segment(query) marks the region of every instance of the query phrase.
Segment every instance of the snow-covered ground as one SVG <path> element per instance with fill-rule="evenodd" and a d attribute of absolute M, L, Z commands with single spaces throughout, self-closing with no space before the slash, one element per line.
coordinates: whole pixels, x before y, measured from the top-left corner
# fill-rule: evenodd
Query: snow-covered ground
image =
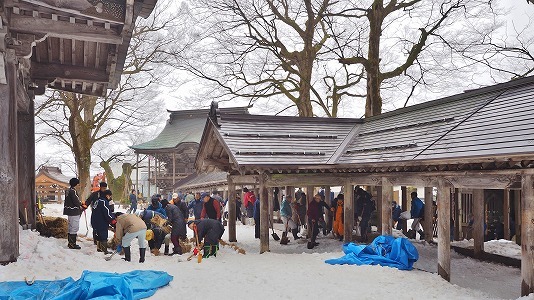
<path fill-rule="evenodd" d="M 50 280 L 68 277 L 79 278 L 83 270 L 114 272 L 124 272 L 136 269 L 165 271 L 175 277 L 170 285 L 159 290 L 151 299 L 203 298 L 226 299 L 344 299 L 348 298 L 367 299 L 515 299 L 520 295 L 520 269 L 481 262 L 452 253 L 452 285 L 435 274 L 437 267 L 437 247 L 416 242 L 421 258 L 414 266 L 421 270 L 401 271 L 392 268 L 375 266 L 333 266 L 326 264 L 323 260 L 342 256 L 340 241 L 319 235 L 319 246 L 312 250 L 308 250 L 305 243 L 297 243 L 291 239 L 290 245 L 284 246 L 271 240 L 269 253 L 259 255 L 259 240 L 255 239 L 253 226 L 237 225 L 238 245 L 247 251 L 246 255 L 239 254 L 229 247 L 222 247 L 217 257 L 205 259 L 199 265 L 195 260 L 186 261 L 185 256 L 153 256 L 148 252 L 145 264 L 138 263 L 138 249 L 132 248 L 132 262 L 126 263 L 117 256 L 106 262 L 102 253 L 97 253 L 94 244 L 80 236 L 86 234 L 85 221 L 82 215 L 79 237 L 82 250 L 68 250 L 66 240 L 40 237 L 36 232 L 20 230 L 20 256 L 18 262 L 0 267 L 0 281 L 21 280 L 25 277 Z M 62 209 L 60 205 L 47 205 L 44 215 L 61 216 Z M 533 295 L 521 299 L 534 299 Z M 227 241 L 227 231 L 222 238 Z"/>
<path fill-rule="evenodd" d="M 521 260 L 521 246 L 517 245 L 515 242 L 503 239 L 498 240 L 494 240 L 488 241 L 484 243 L 484 251 L 488 253 L 504 256 Z M 464 248 L 469 248 L 474 246 L 474 239 L 466 240 L 452 242 L 451 245 L 458 246 Z"/>

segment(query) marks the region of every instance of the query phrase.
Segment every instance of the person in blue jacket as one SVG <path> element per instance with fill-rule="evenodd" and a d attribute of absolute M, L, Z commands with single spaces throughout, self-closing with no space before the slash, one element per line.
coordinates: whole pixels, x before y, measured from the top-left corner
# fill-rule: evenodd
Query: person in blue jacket
<path fill-rule="evenodd" d="M 255 238 L 260 238 L 260 205 L 259 196 L 258 198 L 254 203 L 254 207 L 253 216 L 255 224 Z"/>
<path fill-rule="evenodd" d="M 400 206 L 395 202 L 397 201 L 392 201 L 392 213 L 393 227 L 398 230 L 401 230 L 402 228 L 402 227 L 399 221 L 400 221 L 400 216 L 402 212 L 402 210 Z"/>
<path fill-rule="evenodd" d="M 411 228 L 413 231 L 413 236 L 415 239 L 415 232 L 418 232 L 420 234 L 420 238 L 424 240 L 424 233 L 421 226 L 421 220 L 423 220 L 424 214 L 424 204 L 421 199 L 420 200 L 417 196 L 417 192 L 412 192 L 411 195 L 411 209 L 410 214 L 413 219 L 413 224 L 412 222 Z"/>
<path fill-rule="evenodd" d="M 159 200 L 158 197 L 152 197 L 151 199 L 151 203 L 147 208 L 146 210 L 151 210 L 159 213 L 167 217 L 166 212 Z"/>
<path fill-rule="evenodd" d="M 193 200 L 189 203 L 188 208 L 190 211 L 191 209 L 193 210 L 193 214 L 195 218 L 195 220 L 197 220 L 201 219 L 201 214 L 203 207 L 203 202 L 201 198 L 201 193 L 197 192 L 196 194 L 195 192 L 194 200 Z"/>
<path fill-rule="evenodd" d="M 97 252 L 104 252 L 104 254 L 110 253 L 107 251 L 108 247 L 107 243 L 108 235 L 108 229 L 109 225 L 115 225 L 116 222 L 114 214 L 111 211 L 109 203 L 111 200 L 112 193 L 111 190 L 106 190 L 101 193 L 97 201 L 92 202 L 92 207 L 91 224 L 96 233 L 97 243 Z"/>

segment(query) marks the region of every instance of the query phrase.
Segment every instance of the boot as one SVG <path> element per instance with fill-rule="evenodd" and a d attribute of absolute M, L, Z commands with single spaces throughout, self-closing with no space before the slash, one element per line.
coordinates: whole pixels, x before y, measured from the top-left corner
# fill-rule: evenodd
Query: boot
<path fill-rule="evenodd" d="M 139 263 L 144 263 L 145 259 L 145 256 L 146 248 L 139 248 L 140 256 Z"/>
<path fill-rule="evenodd" d="M 165 245 L 164 254 L 164 255 L 168 255 L 169 253 L 169 245 Z"/>
<path fill-rule="evenodd" d="M 283 245 L 287 245 L 289 243 L 289 239 L 287 237 L 287 232 L 283 232 L 282 235 L 282 239 L 281 237 L 280 244 Z"/>
<path fill-rule="evenodd" d="M 160 253 L 159 249 L 155 248 L 153 249 L 151 249 L 151 253 L 155 256 L 159 256 L 160 254 Z"/>
<path fill-rule="evenodd" d="M 174 247 L 173 250 L 174 251 L 170 254 L 171 256 L 176 254 L 181 255 L 183 254 L 183 252 L 180 246 L 176 247 Z"/>
<path fill-rule="evenodd" d="M 124 259 L 126 261 L 130 262 L 131 260 L 131 251 L 130 247 L 123 247 L 124 253 L 125 254 L 124 258 L 121 259 Z"/>
<path fill-rule="evenodd" d="M 97 251 L 98 252 L 102 252 L 101 243 L 100 241 L 96 241 Z"/>
<path fill-rule="evenodd" d="M 96 246 L 100 248 L 100 249 L 96 251 L 102 252 L 107 255 L 108 254 L 110 254 L 110 252 L 108 252 L 108 250 L 107 241 L 99 241 L 99 247 L 98 245 Z"/>
<path fill-rule="evenodd" d="M 81 249 L 81 247 L 80 246 L 76 244 L 76 240 L 77 234 L 68 234 L 68 248 L 71 249 Z"/>
<path fill-rule="evenodd" d="M 296 240 L 301 238 L 299 236 L 298 238 L 297 232 L 298 234 L 298 229 L 294 228 L 296 229 L 292 229 L 291 231 L 293 235 L 295 241 Z"/>
<path fill-rule="evenodd" d="M 418 232 L 420 235 L 420 240 L 424 240 L 425 239 L 425 235 L 423 231 L 423 230 L 420 229 Z"/>

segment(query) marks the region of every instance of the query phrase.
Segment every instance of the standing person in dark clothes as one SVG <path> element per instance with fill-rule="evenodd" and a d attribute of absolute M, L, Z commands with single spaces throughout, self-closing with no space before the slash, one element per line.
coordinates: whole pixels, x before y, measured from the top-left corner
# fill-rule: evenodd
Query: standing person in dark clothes
<path fill-rule="evenodd" d="M 129 194 L 130 206 L 130 213 L 134 214 L 136 212 L 137 208 L 137 196 L 134 189 L 133 191 L 132 189 L 130 196 Z"/>
<path fill-rule="evenodd" d="M 359 187 L 355 191 L 355 198 L 356 206 L 355 215 L 359 221 L 359 225 L 361 234 L 360 242 L 367 242 L 368 231 L 371 214 L 374 210 L 372 199 L 370 194 L 366 191 Z"/>
<path fill-rule="evenodd" d="M 197 192 L 194 196 L 194 200 L 191 201 L 188 206 L 188 209 L 193 210 L 193 214 L 196 220 L 202 219 L 201 218 L 201 214 L 203 207 L 203 201 L 201 198 L 201 193 Z"/>
<path fill-rule="evenodd" d="M 400 221 L 400 216 L 402 212 L 402 210 L 400 206 L 395 202 L 397 201 L 392 201 L 392 212 L 393 228 L 394 228 L 398 230 L 402 230 L 402 227 L 399 221 Z"/>
<path fill-rule="evenodd" d="M 182 214 L 183 219 L 186 220 L 187 220 L 189 215 L 188 210 L 187 204 L 183 201 L 182 200 L 183 195 L 181 195 L 177 193 L 173 193 L 172 195 L 172 199 L 171 204 L 173 204 L 179 208 Z M 186 225 L 185 221 L 183 225 L 183 226 L 185 230 Z"/>
<path fill-rule="evenodd" d="M 412 192 L 410 195 L 412 199 L 411 204 L 411 209 L 410 213 L 413 220 L 411 227 L 413 238 L 415 238 L 415 232 L 418 232 L 420 235 L 420 239 L 424 239 L 424 233 L 422 229 L 421 223 L 421 219 L 422 221 L 424 217 L 424 204 L 421 199 L 420 200 L 417 196 L 417 192 Z"/>
<path fill-rule="evenodd" d="M 69 180 L 70 188 L 66 192 L 66 197 L 65 197 L 63 214 L 68 216 L 68 248 L 71 249 L 82 249 L 76 242 L 77 233 L 79 229 L 79 224 L 82 211 L 82 204 L 80 201 L 75 188 L 79 183 L 79 179 L 73 178 Z M 84 205 L 84 210 L 86 207 Z"/>
<path fill-rule="evenodd" d="M 241 199 L 239 195 L 240 194 L 236 194 L 236 221 L 239 220 L 241 220 L 242 214 L 241 210 L 242 204 Z"/>
<path fill-rule="evenodd" d="M 190 221 L 187 223 L 190 229 L 193 230 L 198 237 L 199 242 L 204 244 L 203 251 L 203 257 L 207 258 L 211 256 L 216 256 L 217 252 L 219 248 L 219 240 L 222 236 L 225 230 L 223 225 L 219 221 L 210 219 L 202 219 L 200 220 Z"/>
<path fill-rule="evenodd" d="M 325 209 L 328 211 L 330 211 L 330 207 L 325 201 L 323 196 L 319 194 L 315 194 L 314 198 L 319 197 L 319 211 L 320 217 L 318 223 L 320 228 L 322 228 L 323 235 L 325 236 L 328 234 L 327 229 L 327 228 L 324 216 L 325 211 L 323 210 Z"/>
<path fill-rule="evenodd" d="M 201 219 L 210 218 L 208 219 L 220 220 L 221 216 L 220 205 L 218 201 L 213 198 L 207 193 L 202 193 L 201 197 L 203 201 L 203 208 L 201 214 Z"/>
<path fill-rule="evenodd" d="M 254 217 L 255 225 L 255 238 L 259 239 L 260 237 L 260 203 L 259 199 L 257 199 L 254 204 L 253 219 Z"/>
<path fill-rule="evenodd" d="M 165 210 L 160 202 L 158 195 L 151 197 L 151 203 L 147 208 L 146 210 L 151 210 L 157 212 L 166 216 L 166 214 Z"/>
<path fill-rule="evenodd" d="M 91 207 L 92 209 L 92 204 L 96 202 L 103 196 L 102 192 L 106 191 L 108 186 L 106 182 L 100 182 L 99 185 L 100 189 L 98 191 L 92 192 L 88 198 L 86 200 L 84 204 L 87 207 Z M 97 244 L 96 229 L 95 231 L 94 227 L 92 233 L 93 238 L 93 242 L 96 246 Z"/>
<path fill-rule="evenodd" d="M 171 241 L 174 247 L 173 252 L 171 255 L 176 254 L 181 255 L 183 252 L 178 239 L 185 239 L 187 236 L 185 219 L 183 213 L 178 206 L 173 204 L 169 204 L 166 199 L 162 201 L 162 204 L 167 213 L 168 219 L 172 226 L 171 237 Z"/>
<path fill-rule="evenodd" d="M 109 201 L 111 200 L 112 192 L 109 190 L 105 190 L 107 191 L 102 192 L 98 200 L 92 203 L 92 207 L 93 211 L 91 217 L 91 224 L 93 228 L 96 232 L 97 246 L 97 251 L 106 254 L 110 253 L 107 250 L 108 228 L 110 224 L 113 225 L 116 223 L 114 216 L 111 212 L 109 205 Z"/>
<path fill-rule="evenodd" d="M 322 208 L 321 203 L 320 205 L 321 198 L 318 193 L 309 204 L 307 212 L 308 220 L 308 237 L 310 237 L 310 241 L 308 244 L 308 250 L 320 244 L 316 242 L 316 238 L 319 232 L 318 225 L 319 222 L 322 217 L 320 211 Z"/>
<path fill-rule="evenodd" d="M 300 198 L 296 198 L 297 202 L 297 211 L 300 221 L 302 225 L 306 224 L 307 204 L 307 195 L 303 192 L 300 193 Z"/>

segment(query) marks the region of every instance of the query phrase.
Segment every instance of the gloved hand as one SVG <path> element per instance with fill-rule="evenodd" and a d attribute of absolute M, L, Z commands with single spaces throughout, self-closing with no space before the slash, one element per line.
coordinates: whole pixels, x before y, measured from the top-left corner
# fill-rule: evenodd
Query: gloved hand
<path fill-rule="evenodd" d="M 198 248 L 195 247 L 193 251 L 194 255 L 198 255 L 199 251 Z"/>
<path fill-rule="evenodd" d="M 82 211 L 86 210 L 88 207 L 87 205 L 83 204 L 81 206 Z"/>
<path fill-rule="evenodd" d="M 119 244 L 116 249 L 117 252 L 121 252 L 122 248 L 123 247 Z"/>
<path fill-rule="evenodd" d="M 361 216 L 358 216 L 358 222 L 361 222 L 362 218 Z"/>

